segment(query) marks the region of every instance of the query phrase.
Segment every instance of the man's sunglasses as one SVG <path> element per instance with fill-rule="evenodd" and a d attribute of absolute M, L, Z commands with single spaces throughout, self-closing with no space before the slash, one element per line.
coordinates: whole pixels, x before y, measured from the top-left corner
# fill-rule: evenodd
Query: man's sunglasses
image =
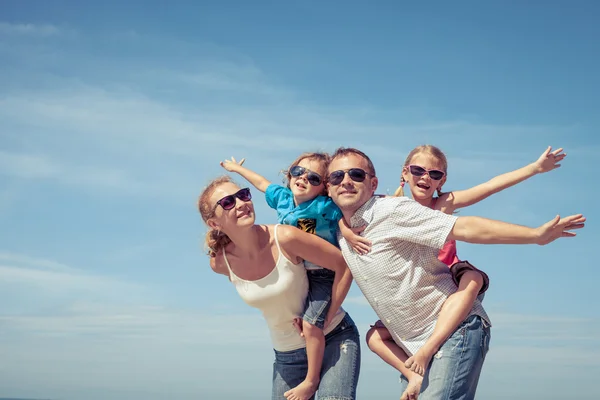
<path fill-rule="evenodd" d="M 438 170 L 434 169 L 428 170 L 420 166 L 416 165 L 409 165 L 409 169 L 411 174 L 418 177 L 422 176 L 427 173 L 430 177 L 432 179 L 437 181 L 442 179 L 444 177 L 445 173 L 445 172 Z"/>
<path fill-rule="evenodd" d="M 251 193 L 249 188 L 244 188 L 231 195 L 226 196 L 217 201 L 215 208 L 220 205 L 224 210 L 230 210 L 234 208 L 236 204 L 236 198 L 238 198 L 244 202 L 249 202 L 252 198 Z"/>
<path fill-rule="evenodd" d="M 319 186 L 322 182 L 322 177 L 318 174 L 310 170 L 300 166 L 296 165 L 291 168 L 289 172 L 292 177 L 299 177 L 307 173 L 307 179 L 310 184 L 314 186 Z"/>
<path fill-rule="evenodd" d="M 346 170 L 340 170 L 334 171 L 330 173 L 328 178 L 328 182 L 333 185 L 339 185 L 344 179 L 346 172 L 353 181 L 358 182 L 362 182 L 366 179 L 366 175 L 371 175 L 362 169 L 358 168 L 353 168 Z"/>

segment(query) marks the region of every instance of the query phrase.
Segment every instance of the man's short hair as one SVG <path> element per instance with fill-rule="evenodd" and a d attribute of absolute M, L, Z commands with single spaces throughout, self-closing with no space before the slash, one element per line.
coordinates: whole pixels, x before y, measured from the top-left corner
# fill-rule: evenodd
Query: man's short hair
<path fill-rule="evenodd" d="M 368 169 L 371 171 L 365 171 L 373 175 L 371 176 L 376 176 L 376 172 L 373 164 L 370 158 L 366 154 L 359 150 L 354 148 L 339 147 L 331 156 L 331 162 L 337 158 L 347 156 L 352 154 L 363 158 L 367 163 Z"/>

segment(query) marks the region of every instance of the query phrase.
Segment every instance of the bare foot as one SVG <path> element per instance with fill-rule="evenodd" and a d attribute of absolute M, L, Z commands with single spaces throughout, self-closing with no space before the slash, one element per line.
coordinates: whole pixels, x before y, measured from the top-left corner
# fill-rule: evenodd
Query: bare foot
<path fill-rule="evenodd" d="M 415 374 L 409 381 L 407 388 L 401 396 L 400 400 L 417 400 L 420 393 L 423 377 Z"/>
<path fill-rule="evenodd" d="M 309 400 L 315 393 L 318 387 L 318 383 L 306 380 L 305 380 L 294 388 L 284 393 L 287 400 Z"/>
<path fill-rule="evenodd" d="M 430 362 L 432 357 L 435 352 L 424 347 L 421 347 L 412 357 L 408 358 L 404 365 L 408 368 L 419 375 L 423 376 Z"/>

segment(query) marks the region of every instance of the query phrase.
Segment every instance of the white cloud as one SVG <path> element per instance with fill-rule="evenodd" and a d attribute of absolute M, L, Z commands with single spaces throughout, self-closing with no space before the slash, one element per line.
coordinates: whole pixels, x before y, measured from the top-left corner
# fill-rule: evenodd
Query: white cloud
<path fill-rule="evenodd" d="M 58 35 L 62 31 L 57 27 L 50 24 L 37 24 L 23 23 L 19 24 L 3 22 L 0 22 L 0 34 L 11 35 L 41 36 L 42 37 Z"/>

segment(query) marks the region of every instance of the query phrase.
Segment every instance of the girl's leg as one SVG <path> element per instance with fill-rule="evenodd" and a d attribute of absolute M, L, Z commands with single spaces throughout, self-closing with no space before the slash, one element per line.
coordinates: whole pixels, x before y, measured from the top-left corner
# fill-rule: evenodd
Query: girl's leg
<path fill-rule="evenodd" d="M 461 275 L 458 290 L 447 298 L 441 310 L 433 333 L 421 349 L 406 361 L 406 367 L 423 376 L 428 366 L 432 357 L 446 340 L 466 318 L 471 310 L 476 299 L 485 282 L 483 276 L 478 270 L 468 270 Z"/>
<path fill-rule="evenodd" d="M 387 328 L 379 321 L 367 332 L 366 338 L 367 344 L 370 350 L 379 356 L 384 361 L 396 369 L 401 372 L 401 368 L 405 363 L 407 361 L 408 357 L 402 348 L 401 348 L 393 341 Z"/>

